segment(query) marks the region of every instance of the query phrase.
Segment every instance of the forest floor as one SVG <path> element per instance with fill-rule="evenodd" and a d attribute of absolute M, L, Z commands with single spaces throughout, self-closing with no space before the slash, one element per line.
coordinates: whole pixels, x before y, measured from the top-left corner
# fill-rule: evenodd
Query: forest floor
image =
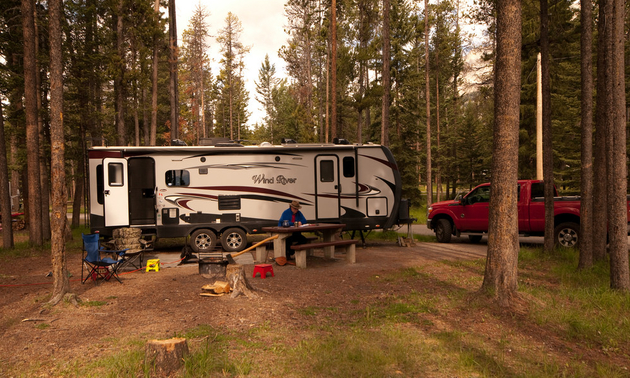
<path fill-rule="evenodd" d="M 357 247 L 356 264 L 348 264 L 340 253 L 333 262 L 317 256 L 309 257 L 307 269 L 299 269 L 294 266 L 273 264 L 274 277 L 252 278 L 253 265 L 245 265 L 248 279 L 260 297 L 255 300 L 241 296 L 201 297 L 201 287 L 211 282 L 200 274 L 197 264 L 178 264 L 179 256 L 177 250 L 161 252 L 163 267 L 159 272 L 140 271 L 121 274 L 122 285 L 114 280 L 81 283 L 81 253 L 69 252 L 67 263 L 71 276 L 71 289 L 83 302 L 79 306 L 63 303 L 53 307 L 44 306 L 50 295 L 52 278 L 46 275 L 51 270 L 50 255 L 0 258 L 0 376 L 56 376 L 69 365 L 114 353 L 124 340 L 167 338 L 205 324 L 228 330 L 245 330 L 266 324 L 271 326 L 270 332 L 290 330 L 294 337 L 311 332 L 307 325 L 317 324 L 330 314 L 325 311 L 313 313 L 302 310 L 306 308 L 335 308 L 340 317 L 379 302 L 412 292 L 441 294 L 448 290 L 465 291 L 471 296 L 479 289 L 483 273 L 483 262 L 477 270 L 460 266 L 452 262 L 485 259 L 487 245 L 463 242 L 444 245 L 433 243 L 418 243 L 410 247 L 399 247 L 394 242 L 370 241 L 366 248 Z M 578 358 L 591 365 L 603 359 L 612 364 L 628 366 L 629 362 L 615 353 L 607 354 L 574 341 L 559 337 L 557 331 L 539 326 L 527 316 L 528 306 L 517 311 L 502 311 L 496 308 L 473 306 L 442 308 L 439 313 L 428 314 L 423 326 L 437 331 L 456 330 L 481 334 L 494 342 L 509 335 L 516 350 L 527 344 L 562 367 Z M 422 272 L 422 280 L 390 279 L 409 269 Z M 537 277 L 539 281 L 531 284 L 554 285 L 543 277 Z M 496 321 L 486 322 L 490 317 Z"/>

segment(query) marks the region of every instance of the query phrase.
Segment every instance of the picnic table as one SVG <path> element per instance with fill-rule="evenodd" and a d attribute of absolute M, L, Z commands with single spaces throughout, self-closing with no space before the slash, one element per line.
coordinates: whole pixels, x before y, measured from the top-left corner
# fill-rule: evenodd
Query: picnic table
<path fill-rule="evenodd" d="M 315 224 L 305 224 L 300 226 L 278 227 L 263 227 L 262 230 L 278 237 L 273 241 L 274 247 L 274 258 L 282 257 L 286 257 L 286 248 L 285 239 L 290 236 L 295 232 L 321 232 L 323 241 L 318 243 L 312 243 L 301 245 L 295 245 L 291 247 L 296 251 L 296 266 L 302 268 L 306 268 L 306 251 L 310 249 L 319 248 L 323 248 L 324 252 L 324 257 L 328 259 L 333 259 L 335 254 L 335 247 L 344 245 L 349 247 L 354 252 L 354 247 L 357 241 L 351 240 L 334 240 L 334 235 L 342 230 L 347 225 L 343 224 L 321 223 Z M 354 253 L 351 253 L 351 262 L 354 262 Z"/>

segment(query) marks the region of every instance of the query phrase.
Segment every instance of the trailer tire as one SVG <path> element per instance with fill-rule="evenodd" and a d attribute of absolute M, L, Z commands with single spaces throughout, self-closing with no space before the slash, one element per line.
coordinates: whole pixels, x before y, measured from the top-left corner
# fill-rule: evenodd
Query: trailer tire
<path fill-rule="evenodd" d="M 229 252 L 238 252 L 244 249 L 247 244 L 247 238 L 246 234 L 242 229 L 238 228 L 229 228 L 222 233 L 221 239 L 221 243 L 224 251 Z"/>
<path fill-rule="evenodd" d="M 190 246 L 194 252 L 209 252 L 213 250 L 216 244 L 217 239 L 216 235 L 212 230 L 206 229 L 198 229 L 192 233 L 189 242 Z"/>
<path fill-rule="evenodd" d="M 563 247 L 571 248 L 578 247 L 579 241 L 579 234 L 580 228 L 579 224 L 572 222 L 565 222 L 557 226 L 554 231 L 554 239 L 555 243 Z"/>
<path fill-rule="evenodd" d="M 450 221 L 446 219 L 439 219 L 436 225 L 435 230 L 436 237 L 438 242 L 443 243 L 448 243 L 451 241 L 452 231 L 452 227 Z"/>

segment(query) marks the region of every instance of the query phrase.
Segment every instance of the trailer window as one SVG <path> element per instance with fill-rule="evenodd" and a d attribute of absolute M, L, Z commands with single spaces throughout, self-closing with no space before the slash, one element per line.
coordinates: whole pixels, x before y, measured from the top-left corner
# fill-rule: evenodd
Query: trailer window
<path fill-rule="evenodd" d="M 188 170 L 170 170 L 165 172 L 165 177 L 166 185 L 170 187 L 171 186 L 188 186 L 190 183 L 190 176 Z"/>
<path fill-rule="evenodd" d="M 344 177 L 354 177 L 355 175 L 355 161 L 354 157 L 344 157 L 343 160 L 343 173 Z"/>
<path fill-rule="evenodd" d="M 123 169 L 123 163 L 108 163 L 108 182 L 109 186 L 124 186 Z"/>
<path fill-rule="evenodd" d="M 332 160 L 321 160 L 320 163 L 320 181 L 323 182 L 333 182 L 334 180 L 334 165 Z"/>

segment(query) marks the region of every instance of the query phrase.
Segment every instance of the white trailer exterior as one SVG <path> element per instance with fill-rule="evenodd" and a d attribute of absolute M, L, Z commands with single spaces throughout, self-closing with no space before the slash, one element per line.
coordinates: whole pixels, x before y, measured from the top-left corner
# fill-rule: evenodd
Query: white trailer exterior
<path fill-rule="evenodd" d="M 347 230 L 365 230 L 389 228 L 396 224 L 401 200 L 401 180 L 397 165 L 390 150 L 380 145 L 286 144 L 271 146 L 193 146 L 143 147 L 94 147 L 89 150 L 90 222 L 92 231 L 109 237 L 116 227 L 139 227 L 146 234 L 155 234 L 158 238 L 190 236 L 190 245 L 195 252 L 211 251 L 219 239 L 224 250 L 232 252 L 245 248 L 248 234 L 260 233 L 262 227 L 277 225 L 278 218 L 294 199 L 301 203 L 303 213 L 309 222 L 345 223 Z"/>

